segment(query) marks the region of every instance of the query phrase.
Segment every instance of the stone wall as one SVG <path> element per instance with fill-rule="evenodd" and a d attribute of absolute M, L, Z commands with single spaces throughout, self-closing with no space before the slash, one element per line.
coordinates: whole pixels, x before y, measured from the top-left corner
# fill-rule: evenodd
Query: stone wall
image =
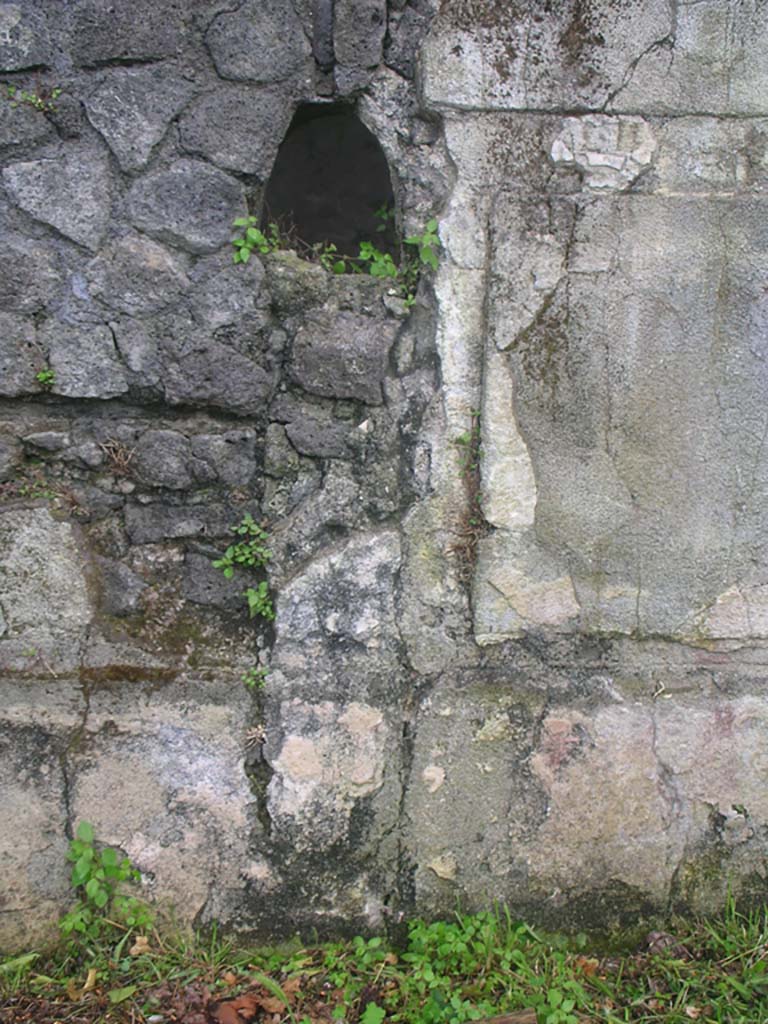
<path fill-rule="evenodd" d="M 766 660 L 766 270 L 765 220 L 768 8 L 763 2 L 430 0 L 162 0 L 0 3 L 0 241 L 6 272 L 0 286 L 0 667 L 2 738 L 0 945 L 13 949 L 50 937 L 69 897 L 65 851 L 75 822 L 85 819 L 140 867 L 148 895 L 186 921 L 266 935 L 379 929 L 408 917 L 507 900 L 513 913 L 559 926 L 602 927 L 675 908 L 717 909 L 729 882 L 746 899 L 764 892 L 768 840 Z M 441 265 L 409 311 L 388 282 L 328 272 L 285 251 L 231 265 L 231 220 L 258 211 L 278 148 L 300 102 L 350 102 L 388 156 L 402 234 L 440 218 Z M 277 619 L 249 619 L 242 591 L 265 574 L 224 575 L 212 566 L 246 512 L 267 525 L 273 557 L 266 570 Z M 242 676 L 258 666 L 269 669 L 264 689 L 243 687 Z"/>

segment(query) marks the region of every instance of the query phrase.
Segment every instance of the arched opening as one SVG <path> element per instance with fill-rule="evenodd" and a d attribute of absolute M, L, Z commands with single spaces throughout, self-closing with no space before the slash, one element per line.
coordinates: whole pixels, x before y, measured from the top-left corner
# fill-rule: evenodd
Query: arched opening
<path fill-rule="evenodd" d="M 306 104 L 299 108 L 280 147 L 266 191 L 262 224 L 277 223 L 282 234 L 303 244 L 332 243 L 343 255 L 357 255 L 361 241 L 374 241 L 378 249 L 397 257 L 397 243 L 394 221 L 394 195 L 386 158 L 379 142 L 348 105 Z"/>

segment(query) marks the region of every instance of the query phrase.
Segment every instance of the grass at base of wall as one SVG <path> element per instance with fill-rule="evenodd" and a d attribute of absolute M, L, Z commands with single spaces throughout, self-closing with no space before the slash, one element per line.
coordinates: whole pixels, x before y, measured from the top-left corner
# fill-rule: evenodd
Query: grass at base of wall
<path fill-rule="evenodd" d="M 579 1024 L 586 1021 L 738 1024 L 768 1022 L 768 912 L 764 909 L 741 915 L 731 904 L 719 920 L 673 922 L 671 933 L 651 932 L 640 950 L 607 956 L 592 955 L 584 937 L 547 936 L 500 913 L 457 915 L 453 922 L 411 922 L 406 949 L 395 951 L 379 938 L 278 950 L 242 949 L 220 940 L 216 932 L 190 940 L 151 934 L 140 938 L 128 931 L 84 955 L 63 948 L 51 954 L 26 953 L 0 962 L 0 1023 L 5 1024 L 68 1022 L 72 1024 L 246 1024 L 250 1021 L 274 1024 L 330 1024 L 334 1021 L 367 1024 L 451 1024 L 504 1016 L 497 1024 Z"/>

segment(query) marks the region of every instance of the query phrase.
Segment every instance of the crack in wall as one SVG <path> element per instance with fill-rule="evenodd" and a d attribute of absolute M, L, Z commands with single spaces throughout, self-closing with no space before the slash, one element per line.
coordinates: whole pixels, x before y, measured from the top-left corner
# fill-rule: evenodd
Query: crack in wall
<path fill-rule="evenodd" d="M 414 877 L 415 866 L 408 836 L 413 823 L 408 810 L 407 802 L 413 773 L 417 712 L 412 674 L 408 673 L 409 682 L 402 709 L 402 732 L 400 742 L 399 788 L 396 821 L 383 836 L 396 835 L 396 844 L 394 873 L 395 889 L 386 895 L 383 900 L 387 932 L 392 942 L 398 947 L 404 946 L 407 939 L 407 921 L 411 919 L 416 909 L 416 897 Z"/>
<path fill-rule="evenodd" d="M 677 782 L 677 776 L 673 769 L 663 761 L 658 748 L 659 737 L 656 704 L 657 697 L 654 696 L 650 709 L 651 739 L 651 748 L 657 767 L 657 788 L 662 800 L 663 804 L 667 809 L 664 826 L 667 830 L 684 815 L 685 807 Z"/>
<path fill-rule="evenodd" d="M 652 42 L 640 55 L 633 60 L 625 72 L 621 82 L 607 97 L 600 108 L 600 112 L 606 112 L 608 108 L 613 106 L 615 100 L 631 83 L 637 69 L 641 62 L 650 54 L 658 50 L 667 49 L 670 53 L 670 68 L 674 60 L 676 40 L 676 28 L 674 20 L 669 32 L 665 36 Z"/>
<path fill-rule="evenodd" d="M 79 749 L 87 731 L 87 724 L 90 711 L 90 688 L 86 681 L 81 681 L 82 707 L 81 720 L 71 732 L 69 737 L 59 754 L 59 764 L 62 780 L 62 800 L 65 812 L 64 832 L 68 839 L 74 839 L 76 826 L 74 811 L 74 779 L 71 758 L 74 753 Z M 82 646 L 80 659 L 82 659 Z"/>
<path fill-rule="evenodd" d="M 313 34 L 312 43 L 315 60 L 322 71 L 326 72 L 331 71 L 335 63 L 334 40 L 334 0 L 314 0 L 313 25 Z"/>

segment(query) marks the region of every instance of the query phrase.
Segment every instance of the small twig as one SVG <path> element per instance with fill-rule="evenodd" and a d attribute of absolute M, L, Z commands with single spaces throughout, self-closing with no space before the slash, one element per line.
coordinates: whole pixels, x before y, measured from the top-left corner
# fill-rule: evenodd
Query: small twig
<path fill-rule="evenodd" d="M 110 463 L 113 473 L 117 475 L 123 476 L 127 475 L 130 469 L 130 464 L 135 454 L 135 448 L 129 448 L 121 442 L 113 438 L 109 438 L 104 442 L 100 443 L 99 447 L 106 456 Z"/>

